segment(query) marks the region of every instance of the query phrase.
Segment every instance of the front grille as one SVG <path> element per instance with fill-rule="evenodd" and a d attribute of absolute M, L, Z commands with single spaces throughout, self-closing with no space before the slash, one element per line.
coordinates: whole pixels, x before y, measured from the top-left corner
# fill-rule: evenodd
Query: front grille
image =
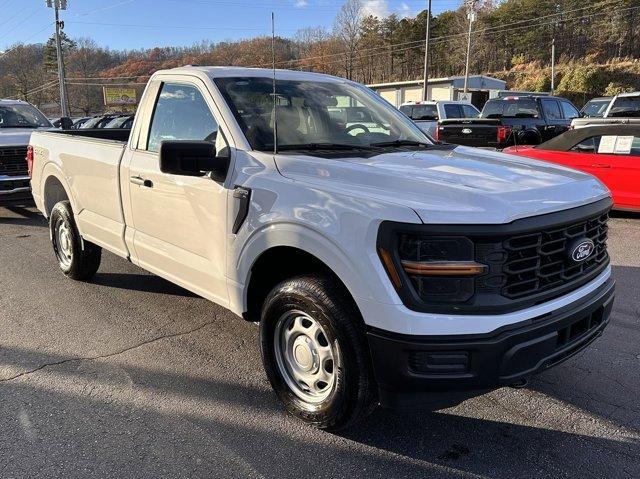
<path fill-rule="evenodd" d="M 26 147 L 13 147 L 9 148 L 0 148 L 0 175 L 11 176 L 22 176 L 28 174 L 28 166 L 26 161 L 27 149 Z"/>
<path fill-rule="evenodd" d="M 605 271 L 609 263 L 607 249 L 608 215 L 612 200 L 606 198 L 596 202 L 570 209 L 516 220 L 505 224 L 431 224 L 411 225 L 383 221 L 378 236 L 378 251 L 393 252 L 394 267 L 401 273 L 401 283 L 398 291 L 404 304 L 415 311 L 450 314 L 501 314 L 521 310 L 556 299 L 580 288 L 594 280 Z M 422 277 L 410 274 L 402 267 L 402 261 L 474 261 L 486 267 L 484 274 L 477 276 Z M 585 252 L 584 245 L 593 241 L 593 249 L 584 261 L 577 261 L 572 256 Z M 465 251 L 454 243 L 463 241 L 471 242 L 472 247 Z"/>
<path fill-rule="evenodd" d="M 551 299 L 548 294 L 556 290 L 565 292 L 571 285 L 587 281 L 601 272 L 608 263 L 607 245 L 608 221 L 608 213 L 603 213 L 571 223 L 556 227 L 551 226 L 536 232 L 517 234 L 501 238 L 499 242 L 485 243 L 479 238 L 476 247 L 477 261 L 489 265 L 489 274 L 476 279 L 476 292 L 497 294 L 510 300 L 518 300 L 534 297 L 545 296 L 545 300 Z M 570 258 L 568 251 L 574 242 L 588 238 L 595 244 L 594 252 L 583 262 L 575 262 Z"/>
<path fill-rule="evenodd" d="M 502 290 L 503 296 L 513 299 L 521 298 L 536 293 L 544 292 L 558 287 L 598 270 L 608 258 L 606 246 L 608 225 L 607 227 L 608 214 L 603 215 L 564 227 L 544 230 L 538 233 L 517 236 L 507 239 L 504 243 L 506 258 L 503 269 L 505 276 L 505 284 Z M 588 259 L 577 263 L 568 258 L 567 250 L 572 242 L 582 238 L 589 238 L 595 245 L 595 250 Z"/>

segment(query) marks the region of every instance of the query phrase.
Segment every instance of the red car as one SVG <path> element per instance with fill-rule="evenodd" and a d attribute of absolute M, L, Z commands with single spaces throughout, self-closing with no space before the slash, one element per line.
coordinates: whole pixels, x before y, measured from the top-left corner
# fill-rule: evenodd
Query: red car
<path fill-rule="evenodd" d="M 568 131 L 546 142 L 536 146 L 527 145 L 507 147 L 503 152 L 551 162 L 578 169 L 596 176 L 611 190 L 614 202 L 614 208 L 627 210 L 640 211 L 640 126 L 634 125 L 613 124 L 609 125 L 593 126 Z"/>

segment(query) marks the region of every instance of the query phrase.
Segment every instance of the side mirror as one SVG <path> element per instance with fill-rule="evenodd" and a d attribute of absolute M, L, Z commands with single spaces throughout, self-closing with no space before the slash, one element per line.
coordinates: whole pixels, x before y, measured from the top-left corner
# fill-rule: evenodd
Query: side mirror
<path fill-rule="evenodd" d="M 229 164 L 229 158 L 227 154 L 225 157 L 217 157 L 214 143 L 206 141 L 162 141 L 160 148 L 160 170 L 164 173 L 183 176 L 201 177 L 208 173 L 216 181 L 223 181 L 226 177 Z"/>
<path fill-rule="evenodd" d="M 71 118 L 67 117 L 63 117 L 59 119 L 60 123 L 60 128 L 64 130 L 70 130 L 73 125 L 73 121 Z"/>

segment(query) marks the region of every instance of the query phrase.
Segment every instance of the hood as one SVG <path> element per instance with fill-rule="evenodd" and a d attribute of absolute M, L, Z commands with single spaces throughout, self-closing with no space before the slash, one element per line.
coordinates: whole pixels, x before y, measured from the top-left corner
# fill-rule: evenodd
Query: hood
<path fill-rule="evenodd" d="M 31 132 L 38 130 L 50 130 L 51 128 L 32 129 L 26 128 L 0 128 L 0 147 L 7 146 L 27 146 L 30 141 Z"/>
<path fill-rule="evenodd" d="M 307 155 L 281 154 L 276 157 L 277 166 L 282 175 L 288 178 L 313 184 L 320 188 L 333 189 L 342 193 L 347 192 L 413 208 L 424 223 L 463 224 L 495 224 L 508 223 L 517 219 L 581 206 L 609 196 L 608 190 L 593 176 L 552 164 L 497 152 L 459 146 L 454 148 L 446 146 L 416 151 L 395 151 L 367 158 L 358 157 L 331 159 Z"/>

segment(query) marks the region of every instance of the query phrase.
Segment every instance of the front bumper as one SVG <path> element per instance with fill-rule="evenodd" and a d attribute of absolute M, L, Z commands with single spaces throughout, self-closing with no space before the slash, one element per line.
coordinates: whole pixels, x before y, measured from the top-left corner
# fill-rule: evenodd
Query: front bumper
<path fill-rule="evenodd" d="M 388 407 L 445 406 L 498 387 L 519 383 L 528 377 L 562 362 L 585 348 L 600 335 L 608 324 L 614 299 L 614 281 L 610 279 L 586 297 L 563 308 L 518 324 L 506 326 L 487 334 L 444 336 L 415 336 L 394 334 L 375 329 L 368 331 L 368 337 L 376 379 L 379 386 L 381 403 Z"/>
<path fill-rule="evenodd" d="M 34 203 L 32 194 L 31 193 L 30 180 L 28 176 L 19 176 L 13 177 L 9 176 L 0 177 L 0 206 L 28 206 Z"/>

